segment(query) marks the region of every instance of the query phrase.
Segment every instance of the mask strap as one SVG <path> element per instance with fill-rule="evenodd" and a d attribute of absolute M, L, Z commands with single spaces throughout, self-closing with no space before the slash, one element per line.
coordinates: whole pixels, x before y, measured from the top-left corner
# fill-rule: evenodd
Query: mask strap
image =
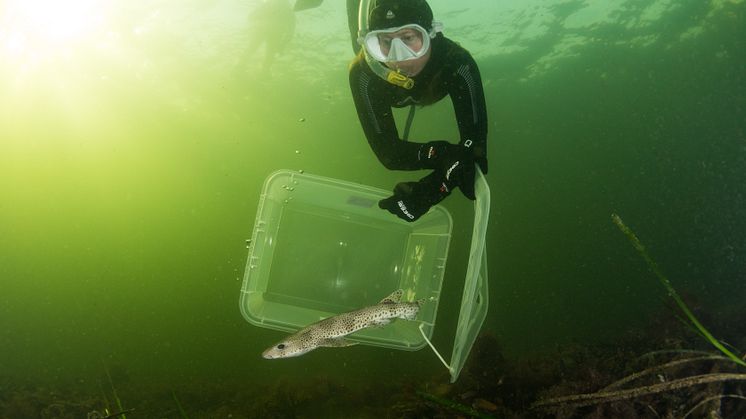
<path fill-rule="evenodd" d="M 442 33 L 444 28 L 444 24 L 442 22 L 438 21 L 433 21 L 432 23 L 432 27 L 429 33 L 430 38 L 435 38 L 437 34 L 438 33 Z"/>

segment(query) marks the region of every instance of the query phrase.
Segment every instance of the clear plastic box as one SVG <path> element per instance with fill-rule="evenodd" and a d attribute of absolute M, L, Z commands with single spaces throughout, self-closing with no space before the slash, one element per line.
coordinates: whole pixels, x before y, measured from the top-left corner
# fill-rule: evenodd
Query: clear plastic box
<path fill-rule="evenodd" d="M 418 350 L 427 344 L 418 328 L 421 322 L 427 339 L 432 336 L 451 235 L 452 219 L 445 207 L 436 206 L 414 223 L 406 222 L 379 208 L 377 202 L 391 194 L 387 191 L 344 181 L 287 170 L 281 170 L 271 174 L 264 183 L 252 236 L 240 301 L 241 312 L 248 321 L 257 326 L 291 332 L 328 317 L 374 304 L 398 289 L 404 290 L 402 301 L 427 300 L 420 310 L 416 321 L 398 320 L 384 327 L 364 329 L 349 336 L 350 340 L 365 344 L 407 350 Z"/>

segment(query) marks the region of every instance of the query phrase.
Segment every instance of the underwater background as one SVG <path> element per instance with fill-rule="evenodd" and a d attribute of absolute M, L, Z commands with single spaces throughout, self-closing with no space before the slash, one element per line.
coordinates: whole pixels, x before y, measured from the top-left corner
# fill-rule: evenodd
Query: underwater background
<path fill-rule="evenodd" d="M 276 169 L 293 169 L 391 190 L 398 181 L 418 179 L 421 173 L 387 171 L 375 158 L 362 133 L 348 88 L 347 67 L 352 57 L 344 3 L 330 0 L 315 8 L 288 14 L 292 1 L 269 18 L 257 18 L 258 0 L 63 1 L 5 0 L 0 11 L 0 417 L 79 417 L 120 399 L 128 417 L 370 417 L 392 410 L 391 417 L 428 417 L 441 413 L 393 408 L 396 395 L 424 385 L 450 397 L 447 372 L 429 349 L 407 352 L 366 346 L 319 350 L 299 358 L 268 361 L 260 353 L 285 334 L 252 326 L 240 314 L 238 302 L 251 233 L 263 180 Z M 746 3 L 742 0 L 459 1 L 429 0 L 436 18 L 445 24 L 444 34 L 471 51 L 480 67 L 488 107 L 491 217 L 487 238 L 490 298 L 480 354 L 466 363 L 470 371 L 566 356 L 566 348 L 605 348 L 642 355 L 624 336 L 662 350 L 675 337 L 678 347 L 708 349 L 706 342 L 674 319 L 666 292 L 609 216 L 617 212 L 636 233 L 678 292 L 718 339 L 746 351 L 746 70 Z M 473 204 L 458 193 L 443 202 L 455 220 L 443 293 L 460 296 L 471 231 Z M 417 110 L 411 140 L 458 139 L 450 101 Z M 441 303 L 433 342 L 449 354 L 459 306 Z M 475 385 L 480 401 L 500 398 Z M 264 37 L 275 57 L 257 44 Z"/>

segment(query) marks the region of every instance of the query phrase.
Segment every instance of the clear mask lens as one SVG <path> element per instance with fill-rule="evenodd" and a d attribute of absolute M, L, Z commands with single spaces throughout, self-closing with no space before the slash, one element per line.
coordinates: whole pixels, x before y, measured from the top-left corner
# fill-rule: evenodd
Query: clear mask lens
<path fill-rule="evenodd" d="M 402 27 L 371 31 L 365 37 L 363 43 L 367 53 L 378 61 L 388 62 L 403 61 L 415 59 L 419 58 L 426 54 L 430 46 L 430 39 L 434 34 L 432 35 L 419 25 L 413 24 L 402 26 Z"/>

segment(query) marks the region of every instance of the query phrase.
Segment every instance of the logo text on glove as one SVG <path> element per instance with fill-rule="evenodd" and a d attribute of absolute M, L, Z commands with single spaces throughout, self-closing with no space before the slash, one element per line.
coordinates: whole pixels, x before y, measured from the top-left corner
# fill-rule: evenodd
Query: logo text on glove
<path fill-rule="evenodd" d="M 446 172 L 446 176 L 445 176 L 447 180 L 450 180 L 450 176 L 453 170 L 455 170 L 458 166 L 460 162 L 458 161 L 456 161 Z"/>
<path fill-rule="evenodd" d="M 415 219 L 415 216 L 410 213 L 407 209 L 406 205 L 404 204 L 402 200 L 398 200 L 397 204 L 404 215 L 413 220 Z"/>

